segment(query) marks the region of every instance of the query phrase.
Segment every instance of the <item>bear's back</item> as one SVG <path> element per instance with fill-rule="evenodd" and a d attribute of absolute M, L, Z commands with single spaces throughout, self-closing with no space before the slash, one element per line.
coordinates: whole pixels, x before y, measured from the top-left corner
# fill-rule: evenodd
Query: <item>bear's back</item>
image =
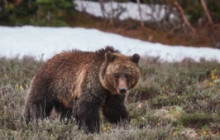
<path fill-rule="evenodd" d="M 111 52 L 116 51 L 111 48 L 107 47 L 96 52 L 86 52 L 75 50 L 63 52 L 59 54 L 56 55 L 47 61 L 38 72 L 35 77 L 32 84 L 32 88 L 41 88 L 40 90 L 38 89 L 37 91 L 42 92 L 41 94 L 52 96 L 56 98 L 60 101 L 67 107 L 71 107 L 73 102 L 74 98 L 78 98 L 81 96 L 83 81 L 84 83 L 84 79 L 98 79 L 98 76 L 101 65 L 104 61 L 105 55 L 105 53 L 109 51 Z M 87 76 L 88 74 L 89 72 L 89 76 Z"/>

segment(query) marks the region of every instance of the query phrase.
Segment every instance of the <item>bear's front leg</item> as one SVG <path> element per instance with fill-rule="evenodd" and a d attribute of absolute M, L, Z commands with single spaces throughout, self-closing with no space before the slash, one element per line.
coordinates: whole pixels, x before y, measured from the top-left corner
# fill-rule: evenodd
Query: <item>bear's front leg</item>
<path fill-rule="evenodd" d="M 120 123 L 125 124 L 130 122 L 130 117 L 128 112 L 124 104 L 124 100 L 125 96 L 119 95 L 107 95 L 107 97 L 103 106 L 102 109 L 103 114 L 108 121 L 112 123 Z"/>
<path fill-rule="evenodd" d="M 85 127 L 87 131 L 92 133 L 97 132 L 99 132 L 100 128 L 99 121 L 99 113 L 100 103 L 94 99 L 91 99 L 91 97 L 84 98 L 80 97 L 82 98 L 78 100 L 76 107 L 76 119 L 79 126 L 79 128 L 84 127 Z"/>

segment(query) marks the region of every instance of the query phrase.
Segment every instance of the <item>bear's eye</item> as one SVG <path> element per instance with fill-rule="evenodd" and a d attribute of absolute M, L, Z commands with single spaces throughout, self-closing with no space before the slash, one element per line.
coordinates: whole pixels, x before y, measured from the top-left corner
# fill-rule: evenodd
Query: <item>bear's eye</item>
<path fill-rule="evenodd" d="M 132 83 L 132 76 L 127 74 L 125 74 L 126 81 L 128 85 L 131 85 Z"/>
<path fill-rule="evenodd" d="M 131 79 L 131 76 L 127 74 L 125 74 L 125 78 L 127 79 Z"/>
<path fill-rule="evenodd" d="M 119 79 L 120 75 L 119 74 L 115 74 L 114 77 L 117 79 Z"/>

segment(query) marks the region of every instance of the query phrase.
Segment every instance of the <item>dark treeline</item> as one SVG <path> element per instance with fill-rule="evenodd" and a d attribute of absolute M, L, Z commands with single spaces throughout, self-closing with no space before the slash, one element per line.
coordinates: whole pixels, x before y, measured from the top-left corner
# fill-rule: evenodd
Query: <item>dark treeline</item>
<path fill-rule="evenodd" d="M 64 17 L 68 15 L 73 15 L 74 11 L 74 4 L 72 0 L 1 0 L 0 3 L 0 24 L 6 25 L 10 25 L 31 24 L 37 24 L 37 25 L 41 24 L 45 24 L 49 20 L 57 24 L 61 25 L 65 25 L 63 18 Z"/>
<path fill-rule="evenodd" d="M 187 16 L 192 24 L 196 24 L 200 22 L 206 22 L 207 20 L 206 14 L 201 3 L 202 0 L 140 0 L 141 3 L 144 4 L 152 4 L 150 5 L 162 4 L 166 5 L 169 7 L 175 7 L 174 2 L 177 1 L 179 4 L 184 10 Z M 204 0 L 208 9 L 210 13 L 214 23 L 220 22 L 220 1 L 218 0 Z M 111 1 L 118 2 L 132 2 L 137 3 L 137 0 L 102 0 L 104 2 L 113 2 Z M 92 0 L 90 1 L 94 1 L 98 2 L 101 0 Z"/>
<path fill-rule="evenodd" d="M 30 24 L 37 21 L 39 22 L 43 22 L 45 20 L 55 20 L 62 21 L 63 16 L 73 16 L 74 10 L 74 6 L 75 6 L 72 0 L 1 0 L 0 3 L 0 24 L 19 24 L 19 23 L 18 19 L 22 18 L 22 21 Z M 139 1 L 143 4 L 148 4 L 153 5 L 160 4 L 167 5 L 167 7 L 171 8 L 175 7 L 174 2 L 176 1 L 183 9 L 184 10 L 187 17 L 192 24 L 195 25 L 203 23 L 208 23 L 206 12 L 203 7 L 201 3 L 202 0 L 141 0 Z M 204 0 L 207 7 L 211 17 L 214 23 L 216 23 L 220 22 L 220 1 L 218 0 Z M 101 2 L 99 1 L 108 2 L 132 2 L 136 3 L 138 1 L 136 0 L 91 0 L 94 1 Z"/>

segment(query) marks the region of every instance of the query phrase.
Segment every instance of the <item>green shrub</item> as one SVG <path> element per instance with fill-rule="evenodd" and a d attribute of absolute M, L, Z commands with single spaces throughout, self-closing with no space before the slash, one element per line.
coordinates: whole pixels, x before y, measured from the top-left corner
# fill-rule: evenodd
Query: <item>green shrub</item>
<path fill-rule="evenodd" d="M 213 118 L 210 114 L 200 113 L 193 113 L 189 114 L 185 114 L 180 117 L 179 122 L 185 126 L 190 127 L 192 127 L 201 128 L 202 126 L 210 124 L 213 120 Z"/>
<path fill-rule="evenodd" d="M 63 17 L 67 15 L 68 14 L 72 15 L 70 14 L 74 11 L 73 10 L 74 5 L 72 0 L 37 0 L 36 3 L 38 7 L 37 14 L 38 18 L 43 19 L 51 20 L 52 19 L 58 19 Z"/>
<path fill-rule="evenodd" d="M 16 2 L 12 0 L 8 0 L 8 6 L 6 7 L 2 0 L 0 3 L 0 24 L 13 25 L 20 25 L 27 24 L 40 25 L 49 26 L 47 25 L 58 26 L 66 26 L 67 24 L 65 20 L 65 17 L 74 15 L 74 8 L 75 6 L 72 0 L 23 0 L 19 3 Z"/>

